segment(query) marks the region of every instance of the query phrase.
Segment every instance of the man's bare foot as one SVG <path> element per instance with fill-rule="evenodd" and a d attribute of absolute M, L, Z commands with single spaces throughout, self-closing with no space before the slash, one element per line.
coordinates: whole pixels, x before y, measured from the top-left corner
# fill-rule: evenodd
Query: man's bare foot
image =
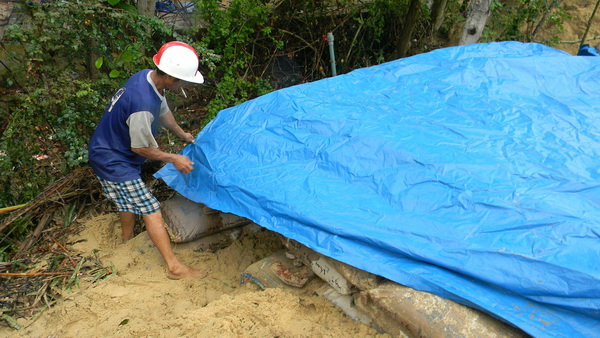
<path fill-rule="evenodd" d="M 208 271 L 200 271 L 186 265 L 182 265 L 177 271 L 168 271 L 167 276 L 170 280 L 171 279 L 177 280 L 187 278 L 195 278 L 200 279 L 204 278 L 208 275 Z"/>

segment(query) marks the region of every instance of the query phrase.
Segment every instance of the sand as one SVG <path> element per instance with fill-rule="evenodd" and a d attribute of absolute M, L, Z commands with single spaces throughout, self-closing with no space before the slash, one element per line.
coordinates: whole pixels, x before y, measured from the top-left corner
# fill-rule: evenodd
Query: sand
<path fill-rule="evenodd" d="M 176 252 L 182 261 L 195 267 L 209 270 L 209 275 L 203 279 L 168 280 L 162 259 L 144 231 L 127 243 L 122 243 L 116 215 L 108 214 L 91 218 L 83 222 L 83 232 L 72 237 L 69 242 L 79 242 L 68 249 L 94 256 L 94 252 L 105 265 L 115 264 L 118 274 L 95 282 L 81 280 L 79 289 L 63 292 L 64 300 L 45 312 L 34 323 L 20 318 L 19 323 L 25 327 L 17 332 L 7 328 L 0 328 L 0 336 L 17 337 L 256 337 L 367 337 L 381 336 L 374 329 L 352 320 L 327 300 L 315 294 L 310 284 L 302 288 L 268 288 L 264 290 L 248 280 L 241 284 L 241 274 L 249 265 L 282 249 L 281 242 L 272 232 L 259 229 L 235 240 L 228 247 L 212 252 L 197 252 L 195 245 L 175 245 Z"/>
<path fill-rule="evenodd" d="M 562 31 L 556 34 L 560 42 L 552 47 L 565 51 L 571 54 L 576 55 L 578 51 L 580 42 L 584 35 L 587 27 L 590 22 L 591 15 L 596 4 L 595 0 L 576 0 L 574 1 L 567 1 L 563 8 L 569 17 L 564 19 Z M 588 32 L 586 36 L 586 43 L 592 46 L 596 46 L 600 45 L 600 8 L 593 18 Z M 539 39 L 550 39 L 555 33 L 542 30 Z"/>

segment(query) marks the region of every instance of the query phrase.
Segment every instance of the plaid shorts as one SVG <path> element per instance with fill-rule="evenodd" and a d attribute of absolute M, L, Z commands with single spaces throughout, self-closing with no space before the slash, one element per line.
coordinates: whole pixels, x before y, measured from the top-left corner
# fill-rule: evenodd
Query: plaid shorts
<path fill-rule="evenodd" d="M 107 198 L 116 204 L 118 212 L 131 212 L 138 215 L 148 215 L 160 211 L 160 203 L 150 192 L 143 181 L 139 179 L 123 182 L 111 182 L 98 177 L 104 193 Z"/>

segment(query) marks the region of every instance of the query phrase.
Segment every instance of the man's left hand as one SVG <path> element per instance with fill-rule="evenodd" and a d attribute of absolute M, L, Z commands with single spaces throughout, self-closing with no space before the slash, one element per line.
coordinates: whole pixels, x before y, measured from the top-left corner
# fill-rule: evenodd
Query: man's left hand
<path fill-rule="evenodd" d="M 188 133 L 184 133 L 180 139 L 184 142 L 187 143 L 194 143 L 194 139 L 192 135 L 193 134 Z"/>

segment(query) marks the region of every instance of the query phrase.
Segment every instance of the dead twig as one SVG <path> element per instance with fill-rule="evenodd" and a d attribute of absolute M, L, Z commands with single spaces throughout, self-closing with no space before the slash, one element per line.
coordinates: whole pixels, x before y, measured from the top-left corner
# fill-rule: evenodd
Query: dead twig
<path fill-rule="evenodd" d="M 579 44 L 583 44 L 583 42 L 588 41 L 596 40 L 600 39 L 600 36 L 594 36 L 596 37 L 587 38 L 584 40 L 576 40 L 564 41 L 560 41 L 559 44 L 575 44 L 575 43 Z"/>
<path fill-rule="evenodd" d="M 49 223 L 52 218 L 54 214 L 54 209 L 47 211 L 43 216 L 35 230 L 30 234 L 19 250 L 14 256 L 13 259 L 17 259 L 22 253 L 28 250 L 31 246 L 39 237 L 44 227 Z"/>
<path fill-rule="evenodd" d="M 29 211 L 49 201 L 53 200 L 53 196 L 60 196 L 59 192 L 70 183 L 77 177 L 81 176 L 85 177 L 86 173 L 89 173 L 89 168 L 85 167 L 77 169 L 70 175 L 55 183 L 51 185 L 40 194 L 36 198 L 35 200 L 29 203 L 24 207 L 20 208 L 17 212 L 6 219 L 0 227 L 0 231 L 1 231 L 8 226 L 17 219 L 25 214 Z"/>
<path fill-rule="evenodd" d="M 64 251 L 71 262 L 73 264 L 75 264 L 75 261 L 72 259 L 71 254 L 66 248 L 55 239 L 52 237 L 50 237 L 51 240 Z"/>
<path fill-rule="evenodd" d="M 585 31 L 583 36 L 581 40 L 581 44 L 584 44 L 587 35 L 592 24 L 593 19 L 598 8 L 600 4 L 600 0 L 598 0 L 593 10 L 589 20 Z"/>
<path fill-rule="evenodd" d="M 318 53 L 317 49 L 315 48 L 313 44 L 317 42 L 318 42 L 318 40 L 312 43 L 310 43 L 298 35 L 294 33 L 283 29 L 279 29 L 280 32 L 288 34 L 293 36 L 303 42 L 306 46 L 310 48 L 316 53 Z"/>
<path fill-rule="evenodd" d="M 46 280 L 43 285 L 38 291 L 35 299 L 31 307 L 35 309 L 37 305 L 41 299 L 46 293 L 46 291 L 48 287 L 50 284 L 51 280 Z"/>
<path fill-rule="evenodd" d="M 26 277 L 45 276 L 53 276 L 68 275 L 72 273 L 70 272 L 32 272 L 30 273 L 0 273 L 0 277 Z"/>
<path fill-rule="evenodd" d="M 0 262 L 0 272 L 8 270 L 13 264 L 13 262 Z"/>

